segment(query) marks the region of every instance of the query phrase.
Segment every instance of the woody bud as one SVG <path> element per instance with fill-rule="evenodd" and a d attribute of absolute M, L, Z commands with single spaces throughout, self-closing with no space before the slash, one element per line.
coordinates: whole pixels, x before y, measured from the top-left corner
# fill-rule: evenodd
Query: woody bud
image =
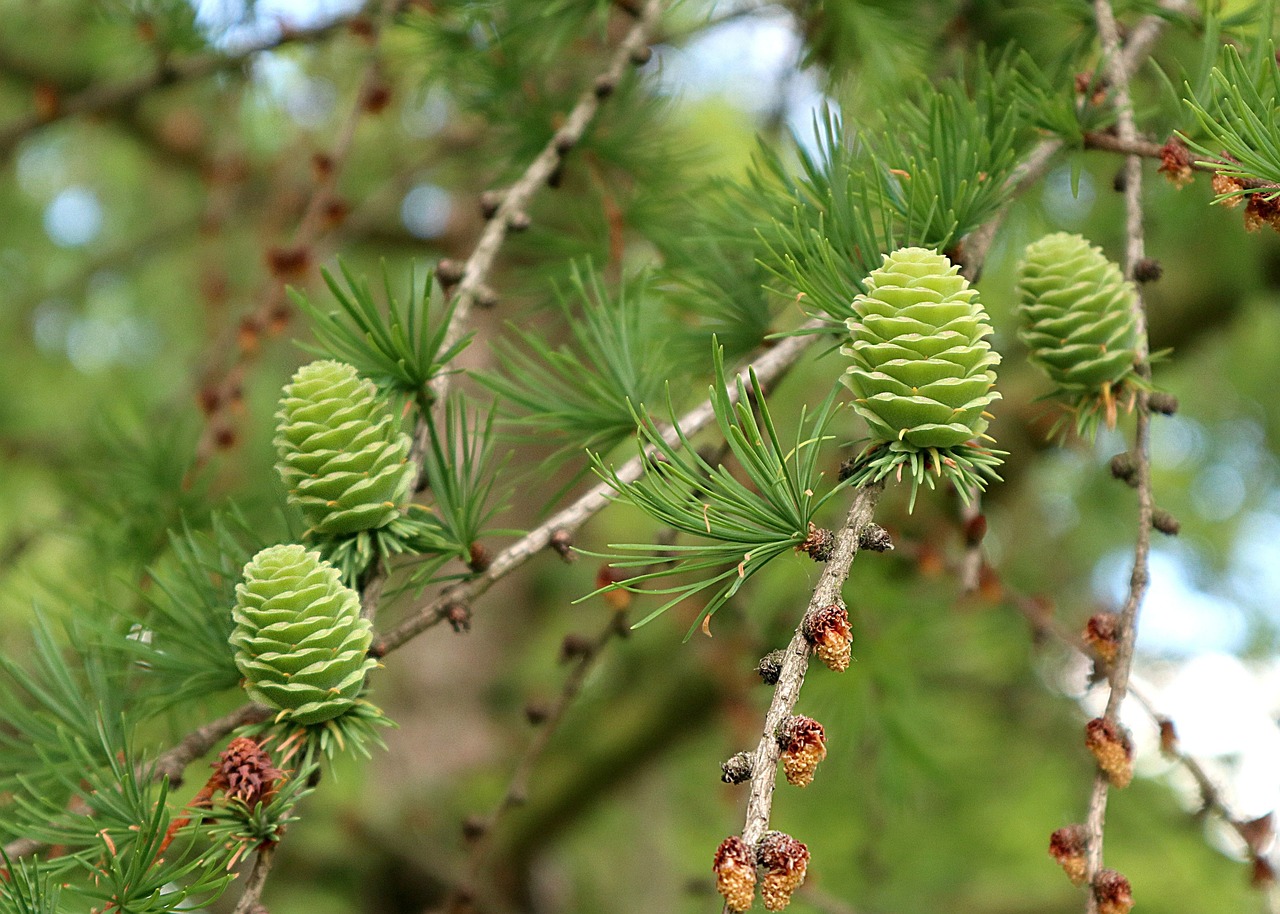
<path fill-rule="evenodd" d="M 825 562 L 830 559 L 835 547 L 835 534 L 832 530 L 818 528 L 810 521 L 807 537 L 796 547 L 797 551 L 802 551 L 808 554 L 814 561 Z"/>
<path fill-rule="evenodd" d="M 762 657 L 757 666 L 756 671 L 765 685 L 776 685 L 780 674 L 785 652 L 780 649 L 771 652 Z"/>
<path fill-rule="evenodd" d="M 1098 914 L 1129 914 L 1133 906 L 1131 886 L 1127 878 L 1115 870 L 1103 869 L 1094 879 L 1094 893 L 1097 904 Z"/>
<path fill-rule="evenodd" d="M 1112 612 L 1099 612 L 1090 617 L 1083 632 L 1084 639 L 1104 663 L 1109 665 L 1113 663 L 1119 646 L 1118 617 Z"/>
<path fill-rule="evenodd" d="M 892 551 L 894 547 L 891 537 L 884 528 L 874 523 L 869 523 L 859 532 L 859 549 L 878 552 Z"/>
<path fill-rule="evenodd" d="M 722 781 L 729 784 L 738 784 L 743 783 L 750 779 L 753 769 L 753 758 L 748 752 L 742 751 L 735 754 L 722 763 Z"/>
<path fill-rule="evenodd" d="M 1137 475 L 1136 468 L 1131 455 L 1126 451 L 1113 456 L 1109 463 L 1109 468 L 1113 477 L 1124 482 L 1131 487 L 1137 487 Z"/>
<path fill-rule="evenodd" d="M 1180 522 L 1171 513 L 1163 509 L 1157 508 L 1153 510 L 1151 521 L 1152 527 L 1163 534 L 1170 536 L 1175 536 L 1179 534 L 1180 530 Z"/>

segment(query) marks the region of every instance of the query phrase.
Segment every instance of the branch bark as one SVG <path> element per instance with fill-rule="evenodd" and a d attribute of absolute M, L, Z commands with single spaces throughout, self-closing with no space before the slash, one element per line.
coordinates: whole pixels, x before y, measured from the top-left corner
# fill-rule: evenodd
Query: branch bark
<path fill-rule="evenodd" d="M 837 532 L 834 551 L 824 567 L 804 615 L 787 647 L 759 743 L 753 756 L 752 771 L 742 839 L 753 848 L 768 829 L 780 751 L 776 734 L 778 726 L 794 710 L 807 670 L 811 647 L 803 631 L 804 620 L 809 614 L 834 603 L 843 604 L 841 593 L 859 548 L 861 533 L 870 523 L 884 483 L 878 483 L 857 489 L 844 526 Z"/>
<path fill-rule="evenodd" d="M 1105 721 L 1116 723 L 1129 685 L 1138 615 L 1149 583 L 1149 556 L 1154 504 L 1151 481 L 1150 448 L 1150 412 L 1147 389 L 1138 389 L 1136 400 L 1136 426 L 1133 456 L 1136 467 L 1138 500 L 1137 539 L 1128 595 L 1119 615 L 1118 651 L 1109 669 L 1110 692 L 1104 714 Z M 1097 27 L 1114 94 L 1113 103 L 1117 116 L 1117 137 L 1131 144 L 1139 139 L 1129 89 L 1129 72 L 1124 64 L 1118 27 L 1109 0 L 1094 0 Z M 1133 281 L 1136 268 L 1146 255 L 1143 229 L 1141 157 L 1129 154 L 1125 162 L 1126 247 L 1124 269 L 1126 279 Z M 1086 823 L 1087 845 L 1087 881 L 1092 886 L 1102 868 L 1105 820 L 1109 783 L 1107 776 L 1099 770 L 1095 776 Z M 1150 378 L 1146 315 L 1140 291 L 1134 297 L 1133 318 L 1137 331 L 1137 371 L 1144 380 Z M 1098 893 L 1090 891 L 1087 902 L 1087 914 L 1098 914 Z"/>

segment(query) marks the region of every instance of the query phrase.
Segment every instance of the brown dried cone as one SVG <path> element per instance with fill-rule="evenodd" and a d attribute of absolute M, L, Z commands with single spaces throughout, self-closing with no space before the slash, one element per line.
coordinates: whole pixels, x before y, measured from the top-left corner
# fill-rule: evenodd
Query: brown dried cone
<path fill-rule="evenodd" d="M 227 800 L 238 799 L 251 809 L 259 803 L 270 799 L 276 788 L 278 781 L 285 773 L 274 766 L 270 756 L 252 739 L 245 737 L 237 737 L 230 742 L 215 764 L 215 789 L 222 789 Z"/>
<path fill-rule="evenodd" d="M 793 893 L 804 881 L 810 856 L 807 846 L 781 831 L 768 831 L 762 838 L 757 847 L 757 860 L 766 871 L 760 886 L 765 908 L 770 911 L 780 911 L 787 907 Z"/>
<path fill-rule="evenodd" d="M 1077 886 L 1085 884 L 1087 873 L 1087 831 L 1084 825 L 1074 824 L 1056 830 L 1051 836 L 1049 853 L 1062 868 L 1072 883 Z"/>
<path fill-rule="evenodd" d="M 754 899 L 756 880 L 756 867 L 754 857 L 749 847 L 740 836 L 732 836 L 725 839 L 716 851 L 713 867 L 716 877 L 717 891 L 724 897 L 727 909 L 734 912 L 743 912 L 751 909 Z"/>
<path fill-rule="evenodd" d="M 778 681 L 785 656 L 785 651 L 780 649 L 770 652 L 762 657 L 757 666 L 756 671 L 765 685 L 775 685 Z"/>
<path fill-rule="evenodd" d="M 1083 637 L 1101 660 L 1108 665 L 1113 663 L 1119 648 L 1118 616 L 1110 612 L 1099 612 L 1090 617 L 1083 632 Z"/>
<path fill-rule="evenodd" d="M 853 638 L 847 610 L 842 603 L 833 603 L 806 615 L 803 625 L 804 634 L 813 646 L 817 655 L 828 668 L 836 672 L 844 672 L 851 662 L 851 647 Z"/>
<path fill-rule="evenodd" d="M 1098 907 L 1098 914 L 1128 914 L 1133 906 L 1131 886 L 1127 878 L 1115 870 L 1104 869 L 1095 877 L 1094 892 Z"/>
<path fill-rule="evenodd" d="M 811 522 L 808 526 L 808 532 L 805 540 L 796 547 L 797 551 L 802 551 L 808 554 L 814 561 L 825 562 L 829 560 L 834 550 L 836 538 L 834 532 L 828 529 L 819 528 Z"/>
<path fill-rule="evenodd" d="M 822 725 L 813 719 L 802 716 L 791 716 L 784 719 L 777 729 L 777 739 L 781 752 L 781 759 L 787 781 L 794 786 L 805 787 L 811 783 L 818 764 L 826 757 L 825 734 Z"/>
<path fill-rule="evenodd" d="M 1111 721 L 1101 718 L 1095 718 L 1086 725 L 1086 745 L 1095 757 L 1100 768 L 1114 787 L 1121 788 L 1127 787 L 1133 777 L 1133 750 L 1129 735 L 1124 728 Z"/>

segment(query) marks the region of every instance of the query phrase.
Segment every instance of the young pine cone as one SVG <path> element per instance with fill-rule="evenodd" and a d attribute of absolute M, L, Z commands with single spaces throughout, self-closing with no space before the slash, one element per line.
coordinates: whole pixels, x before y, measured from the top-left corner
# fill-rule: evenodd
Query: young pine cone
<path fill-rule="evenodd" d="M 236 650 L 234 660 L 245 680 L 245 689 L 253 700 L 283 711 L 289 720 L 306 726 L 335 718 L 355 704 L 368 670 L 377 664 L 367 656 L 371 640 L 371 622 L 360 617 L 360 596 L 342 583 L 337 569 L 300 545 L 275 545 L 262 550 L 244 567 L 244 581 L 236 586 L 237 601 L 232 613 L 235 625 L 229 641 Z"/>
<path fill-rule="evenodd" d="M 1074 885 L 1083 885 L 1086 879 L 1087 863 L 1087 838 L 1085 826 L 1078 824 L 1074 824 L 1057 830 L 1051 835 L 1049 853 L 1062 868 L 1067 876 Z"/>

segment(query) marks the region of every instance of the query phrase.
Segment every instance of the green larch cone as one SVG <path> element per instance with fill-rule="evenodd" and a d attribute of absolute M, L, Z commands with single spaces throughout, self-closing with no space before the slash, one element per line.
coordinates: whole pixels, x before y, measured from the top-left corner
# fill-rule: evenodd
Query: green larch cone
<path fill-rule="evenodd" d="M 1139 354 L 1134 311 L 1137 289 L 1123 278 L 1120 268 L 1104 256 L 1100 249 L 1078 234 L 1054 233 L 1029 245 L 1019 271 L 1017 286 L 1022 327 L 1020 336 L 1030 351 L 1030 360 L 1044 369 L 1076 415 L 1076 428 L 1080 434 L 1092 434 L 1099 418 L 1114 426 L 1117 397 L 1128 383 L 1136 381 L 1134 366 Z"/>
<path fill-rule="evenodd" d="M 925 471 L 952 479 L 964 495 L 970 487 L 984 485 L 983 478 L 996 478 L 992 468 L 1000 463 L 994 452 L 975 443 L 988 428 L 987 407 L 1001 396 L 994 389 L 995 367 L 1001 359 L 985 339 L 992 331 L 976 291 L 943 254 L 914 246 L 885 255 L 883 265 L 867 276 L 866 291 L 852 302 L 856 316 L 847 321 L 852 341 L 841 350 L 855 362 L 842 379 L 854 393 L 854 409 L 869 425 L 873 441 L 854 470 L 864 483 L 876 480 L 905 465 L 910 467 L 914 487 L 926 478 Z"/>
<path fill-rule="evenodd" d="M 408 498 L 415 472 L 408 459 L 411 444 L 371 381 L 361 378 L 353 366 L 333 360 L 318 360 L 300 368 L 285 389 L 277 415 L 277 430 L 274 440 L 279 458 L 276 466 L 289 491 L 289 500 L 299 507 L 316 533 L 338 536 L 384 526 L 398 517 Z"/>
<path fill-rule="evenodd" d="M 280 710 L 294 723 L 310 725 L 336 718 L 355 705 L 368 670 L 377 664 L 367 655 L 371 640 L 371 623 L 361 617 L 359 594 L 341 583 L 338 570 L 300 545 L 275 545 L 262 550 L 244 567 L 243 582 L 236 586 L 237 601 L 233 611 L 235 627 L 229 641 L 236 650 L 235 662 L 245 679 L 245 688 L 253 700 Z"/>

